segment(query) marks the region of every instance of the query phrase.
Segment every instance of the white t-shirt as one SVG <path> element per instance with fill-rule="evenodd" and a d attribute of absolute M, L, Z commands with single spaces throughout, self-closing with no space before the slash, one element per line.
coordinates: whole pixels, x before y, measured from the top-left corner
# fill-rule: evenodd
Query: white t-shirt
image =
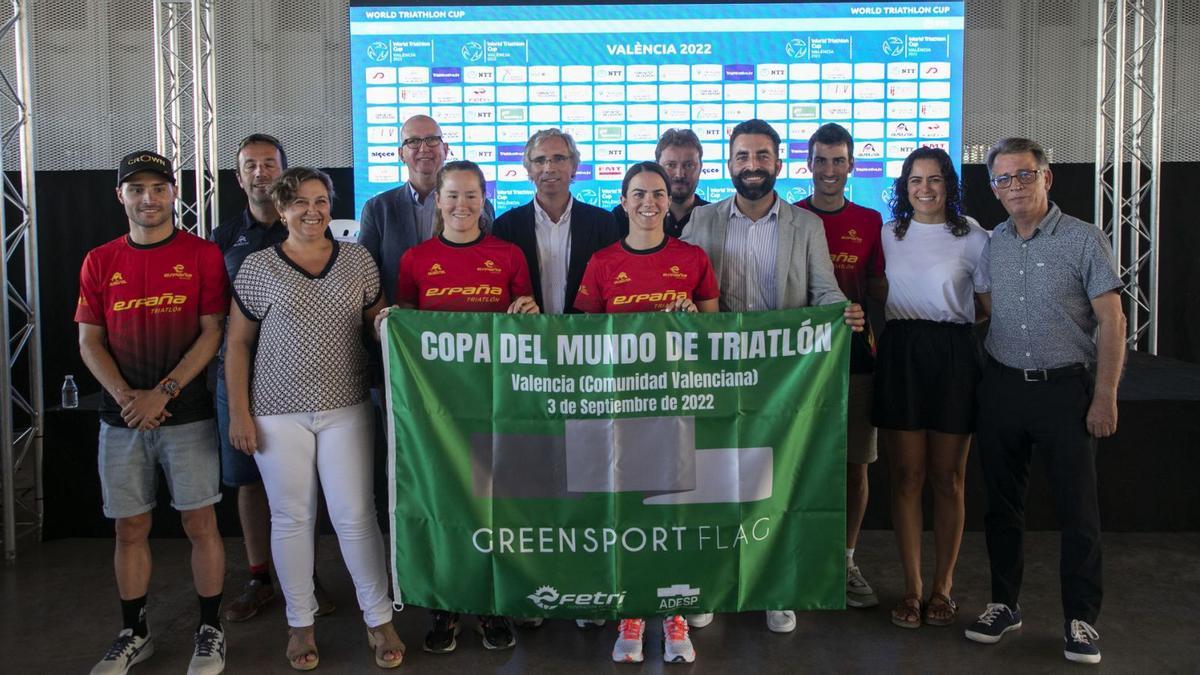
<path fill-rule="evenodd" d="M 987 269 L 979 263 L 990 234 L 968 216 L 969 233 L 960 237 L 953 236 L 946 224 L 928 224 L 911 221 L 903 239 L 897 240 L 894 233 L 895 221 L 889 222 L 883 226 L 882 239 L 888 285 L 888 294 L 885 310 L 886 319 L 918 319 L 942 322 L 975 323 L 974 293 L 990 293 L 990 280 Z"/>

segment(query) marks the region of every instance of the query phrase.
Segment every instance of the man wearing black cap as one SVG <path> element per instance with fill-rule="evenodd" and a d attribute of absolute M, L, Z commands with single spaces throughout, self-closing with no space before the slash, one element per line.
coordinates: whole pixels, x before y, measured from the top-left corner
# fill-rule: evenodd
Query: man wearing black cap
<path fill-rule="evenodd" d="M 191 565 L 201 613 L 188 675 L 209 675 L 224 671 L 225 641 L 219 617 L 224 571 L 224 553 L 213 506 L 219 499 L 219 464 L 212 401 L 202 374 L 220 344 L 223 319 L 229 304 L 229 284 L 219 247 L 174 227 L 172 205 L 176 194 L 171 162 L 147 150 L 125 156 L 118 167 L 116 195 L 127 213 L 129 234 L 90 251 L 83 262 L 75 321 L 79 324 L 81 357 L 103 388 L 98 460 L 105 516 L 116 520 L 115 566 L 124 626 L 101 661 L 90 671 L 95 675 L 122 673 L 154 652 L 146 617 L 146 596 L 152 565 L 148 537 L 156 500 L 157 464 L 161 464 L 170 487 L 171 504 L 179 513 L 192 546 Z"/>

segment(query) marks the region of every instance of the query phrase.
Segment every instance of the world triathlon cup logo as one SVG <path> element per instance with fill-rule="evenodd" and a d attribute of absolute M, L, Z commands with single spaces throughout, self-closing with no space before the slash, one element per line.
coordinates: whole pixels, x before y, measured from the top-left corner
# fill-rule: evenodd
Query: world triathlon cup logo
<path fill-rule="evenodd" d="M 370 43 L 367 47 L 366 53 L 368 58 L 375 62 L 386 62 L 390 57 L 390 46 L 388 42 L 379 40 Z"/>

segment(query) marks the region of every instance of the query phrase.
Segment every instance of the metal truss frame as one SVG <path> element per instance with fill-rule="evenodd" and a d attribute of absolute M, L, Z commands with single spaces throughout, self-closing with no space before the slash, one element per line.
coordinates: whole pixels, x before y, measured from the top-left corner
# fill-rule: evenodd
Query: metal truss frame
<path fill-rule="evenodd" d="M 1128 324 L 1126 340 L 1129 348 L 1156 354 L 1158 343 L 1158 312 L 1160 171 L 1162 162 L 1163 56 L 1166 0 L 1098 0 L 1096 115 L 1095 219 L 1110 237 L 1123 285 L 1122 293 Z"/>
<path fill-rule="evenodd" d="M 218 203 L 217 144 L 215 106 L 214 21 L 213 0 L 155 0 L 153 17 L 156 132 L 158 151 L 174 163 L 177 187 L 176 210 L 179 227 L 205 238 L 218 222 Z M 183 171 L 188 164 L 194 168 L 194 186 L 190 195 L 184 188 Z"/>
<path fill-rule="evenodd" d="M 0 173 L 4 203 L 0 204 L 0 231 L 3 243 L 3 263 L 0 267 L 0 287 L 3 291 L 2 314 L 4 337 L 0 365 L 5 380 L 0 385 L 0 445 L 3 492 L 3 535 L 5 559 L 15 560 L 19 540 L 40 536 L 42 521 L 42 439 L 44 424 L 38 253 L 35 200 L 33 115 L 31 101 L 28 1 L 10 0 L 12 13 L 0 26 L 0 46 L 11 39 L 16 53 L 12 73 L 0 71 L 0 96 L 4 101 L 4 118 L 0 120 Z M 19 161 L 19 178 L 10 181 L 3 161 L 15 144 Z"/>

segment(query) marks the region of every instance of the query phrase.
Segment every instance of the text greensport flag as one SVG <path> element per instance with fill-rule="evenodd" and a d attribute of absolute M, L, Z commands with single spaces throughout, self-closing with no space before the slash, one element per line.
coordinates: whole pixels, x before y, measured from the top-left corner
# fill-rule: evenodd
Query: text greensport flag
<path fill-rule="evenodd" d="M 385 322 L 391 520 L 396 600 L 427 607 L 488 615 L 605 618 L 751 610 L 840 608 L 844 607 L 845 453 L 849 330 L 841 321 L 844 304 L 778 312 L 701 314 L 661 313 L 549 316 L 394 311 Z"/>

